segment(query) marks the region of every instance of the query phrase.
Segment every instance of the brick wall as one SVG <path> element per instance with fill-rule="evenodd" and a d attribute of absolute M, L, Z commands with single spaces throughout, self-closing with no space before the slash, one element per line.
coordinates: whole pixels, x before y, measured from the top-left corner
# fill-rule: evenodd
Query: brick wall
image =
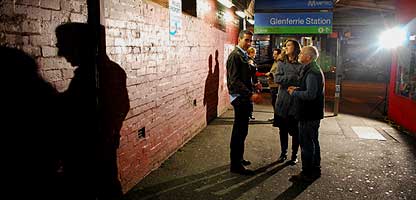
<path fill-rule="evenodd" d="M 107 51 L 110 57 L 124 68 L 128 77 L 128 87 L 131 109 L 124 124 L 119 152 L 119 166 L 120 176 L 125 189 L 129 189 L 152 170 L 156 168 L 169 156 L 206 126 L 206 107 L 204 103 L 205 84 L 209 69 L 209 58 L 212 57 L 213 66 L 215 66 L 215 52 L 218 50 L 219 80 L 224 80 L 224 46 L 230 36 L 224 32 L 214 28 L 197 18 L 187 15 L 182 15 L 182 30 L 171 41 L 169 35 L 169 10 L 153 2 L 127 1 L 123 5 L 115 4 L 110 1 L 105 1 L 105 12 L 107 32 Z M 228 105 L 226 101 L 228 100 L 225 81 L 219 81 L 218 89 L 219 93 L 218 113 L 224 112 Z M 145 126 L 146 134 L 145 138 L 138 138 L 137 130 Z M 210 96 L 207 101 L 211 101 L 214 97 Z"/>
<path fill-rule="evenodd" d="M 36 58 L 42 74 L 44 78 L 50 82 L 60 91 L 65 90 L 73 75 L 73 67 L 62 58 L 57 57 L 57 53 L 55 32 L 55 28 L 60 24 L 67 22 L 87 22 L 87 9 L 86 0 L 75 1 L 59 0 L 4 0 L 0 2 L 0 45 L 14 47 L 21 49 Z"/>
<path fill-rule="evenodd" d="M 122 128 L 120 147 L 118 151 L 119 172 L 124 191 L 128 190 L 154 169 L 206 126 L 206 106 L 204 100 L 205 86 L 209 70 L 209 60 L 211 55 L 213 66 L 218 63 L 218 114 L 223 113 L 229 105 L 225 80 L 224 51 L 225 47 L 230 48 L 230 44 L 236 42 L 238 27 L 232 25 L 224 32 L 214 28 L 200 19 L 187 15 L 182 15 L 182 31 L 171 41 L 169 37 L 169 10 L 161 5 L 149 1 L 135 0 L 126 0 L 116 1 L 105 0 L 106 46 L 109 57 L 123 68 L 127 74 L 127 84 L 131 108 Z M 87 9 L 86 0 L 2 0 L 0 4 L 0 45 L 17 47 L 34 56 L 39 64 L 43 77 L 50 82 L 60 91 L 65 91 L 73 75 L 73 67 L 62 58 L 57 56 L 56 40 L 54 31 L 57 26 L 65 22 L 87 22 Z M 145 137 L 138 137 L 138 130 L 145 127 Z M 216 96 L 211 93 L 205 101 L 211 101 Z M 215 60 L 215 51 L 218 51 L 218 56 Z"/>

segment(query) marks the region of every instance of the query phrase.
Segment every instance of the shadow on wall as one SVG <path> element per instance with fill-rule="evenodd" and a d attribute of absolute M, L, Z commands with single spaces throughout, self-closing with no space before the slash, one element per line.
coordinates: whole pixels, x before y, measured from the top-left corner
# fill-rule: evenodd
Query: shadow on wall
<path fill-rule="evenodd" d="M 219 76 L 219 69 L 218 54 L 218 50 L 216 50 L 215 53 L 215 62 L 214 71 L 212 71 L 212 55 L 209 56 L 208 61 L 208 66 L 209 68 L 207 77 L 205 83 L 204 98 L 203 103 L 205 107 L 206 104 L 206 122 L 208 123 L 217 117 L 218 113 L 217 114 L 218 104 Z"/>
<path fill-rule="evenodd" d="M 129 109 L 129 101 L 126 86 L 126 75 L 123 69 L 105 54 L 104 27 L 100 27 L 99 30 L 93 29 L 90 25 L 81 23 L 67 23 L 57 27 L 56 32 L 57 39 L 58 55 L 63 57 L 75 67 L 74 76 L 67 90 L 62 93 L 62 105 L 65 115 L 64 120 L 67 124 L 65 130 L 65 148 L 63 160 L 63 172 L 69 192 L 68 196 L 73 199 L 81 196 L 90 199 L 117 199 L 122 197 L 121 185 L 118 178 L 117 159 L 117 150 L 119 146 L 121 126 Z M 102 44 L 94 43 L 100 39 L 93 36 L 98 31 Z M 96 52 L 96 45 L 102 48 Z"/>
<path fill-rule="evenodd" d="M 123 69 L 117 64 L 111 61 L 103 50 L 97 53 L 94 32 L 101 32 L 100 37 L 104 37 L 104 27 L 99 30 L 95 30 L 86 24 L 78 23 L 61 24 L 56 28 L 58 55 L 63 57 L 75 67 L 74 76 L 65 92 L 60 93 L 39 75 L 38 65 L 34 59 L 20 50 L 6 47 L 0 47 L 0 53 L 3 64 L 8 67 L 3 67 L 2 90 L 3 107 L 1 112 L 4 120 L 3 130 L 9 130 L 3 141 L 8 141 L 7 155 L 2 158 L 7 174 L 13 177 L 5 178 L 8 186 L 6 190 L 19 199 L 33 199 L 37 197 L 45 199 L 120 199 L 122 195 L 121 185 L 118 178 L 117 159 L 116 151 L 119 145 L 121 127 L 129 108 L 129 101 L 126 86 L 126 75 Z"/>
<path fill-rule="evenodd" d="M 5 196 L 19 197 L 17 199 L 24 199 L 25 195 L 30 195 L 30 197 L 41 197 L 44 199 L 51 199 L 55 197 L 60 186 L 60 176 L 59 172 L 60 159 L 63 151 L 62 146 L 63 138 L 59 131 L 58 121 L 62 114 L 58 112 L 58 92 L 47 82 L 41 78 L 35 60 L 21 50 L 5 47 L 0 47 L 0 51 L 2 66 L 2 106 L 1 110 L 2 118 L 2 148 L 4 148 L 2 156 L 2 181 L 7 184 L 3 187 L 3 191 L 11 194 Z"/>

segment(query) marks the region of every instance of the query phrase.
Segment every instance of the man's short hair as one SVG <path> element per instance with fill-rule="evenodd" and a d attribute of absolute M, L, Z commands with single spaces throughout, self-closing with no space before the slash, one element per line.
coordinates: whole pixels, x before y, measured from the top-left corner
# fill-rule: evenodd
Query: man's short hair
<path fill-rule="evenodd" d="M 243 38 L 245 34 L 252 36 L 253 36 L 253 33 L 251 31 L 247 30 L 244 30 L 240 31 L 239 35 L 239 39 L 242 39 Z"/>
<path fill-rule="evenodd" d="M 272 50 L 277 52 L 277 54 L 279 54 L 283 51 L 282 50 L 278 48 L 275 48 Z"/>
<path fill-rule="evenodd" d="M 315 61 L 317 61 L 315 60 L 319 57 L 319 53 L 316 47 L 314 46 L 306 46 L 303 48 L 307 51 L 303 52 L 303 54 L 307 54 L 307 55 L 311 56 L 312 60 Z"/>

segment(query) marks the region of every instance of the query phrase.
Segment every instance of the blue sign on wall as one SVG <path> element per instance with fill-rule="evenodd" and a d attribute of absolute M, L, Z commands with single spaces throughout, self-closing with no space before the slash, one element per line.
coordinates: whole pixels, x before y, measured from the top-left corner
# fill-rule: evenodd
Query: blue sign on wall
<path fill-rule="evenodd" d="M 170 39 L 174 39 L 175 38 L 174 36 L 178 34 L 181 30 L 181 26 L 182 22 L 181 23 L 182 7 L 182 1 L 180 0 L 169 0 L 170 21 L 169 26 L 170 26 L 169 29 Z"/>
<path fill-rule="evenodd" d="M 255 13 L 255 23 L 254 30 L 255 34 L 301 34 L 305 33 L 316 34 L 325 34 L 332 33 L 332 26 L 333 12 L 308 12 L 306 13 Z"/>
<path fill-rule="evenodd" d="M 263 9 L 267 10 L 276 9 L 327 9 L 332 9 L 333 7 L 333 0 L 256 0 L 255 3 L 255 10 Z"/>

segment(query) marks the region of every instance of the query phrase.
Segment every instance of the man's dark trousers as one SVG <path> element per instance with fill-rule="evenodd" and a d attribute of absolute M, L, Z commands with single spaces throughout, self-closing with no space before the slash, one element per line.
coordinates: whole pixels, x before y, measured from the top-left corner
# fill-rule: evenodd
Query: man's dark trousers
<path fill-rule="evenodd" d="M 248 133 L 248 127 L 250 111 L 250 99 L 247 97 L 238 97 L 231 103 L 234 108 L 234 121 L 232 133 L 231 138 L 230 148 L 231 166 L 235 167 L 241 165 L 241 161 L 243 160 L 245 139 Z"/>
<path fill-rule="evenodd" d="M 320 163 L 321 159 L 320 154 L 320 147 L 318 137 L 318 131 L 320 124 L 320 120 L 304 120 L 306 121 L 301 120 L 299 123 L 299 140 L 301 148 L 302 170 L 304 172 L 307 174 L 316 174 L 316 173 L 320 174 Z"/>

